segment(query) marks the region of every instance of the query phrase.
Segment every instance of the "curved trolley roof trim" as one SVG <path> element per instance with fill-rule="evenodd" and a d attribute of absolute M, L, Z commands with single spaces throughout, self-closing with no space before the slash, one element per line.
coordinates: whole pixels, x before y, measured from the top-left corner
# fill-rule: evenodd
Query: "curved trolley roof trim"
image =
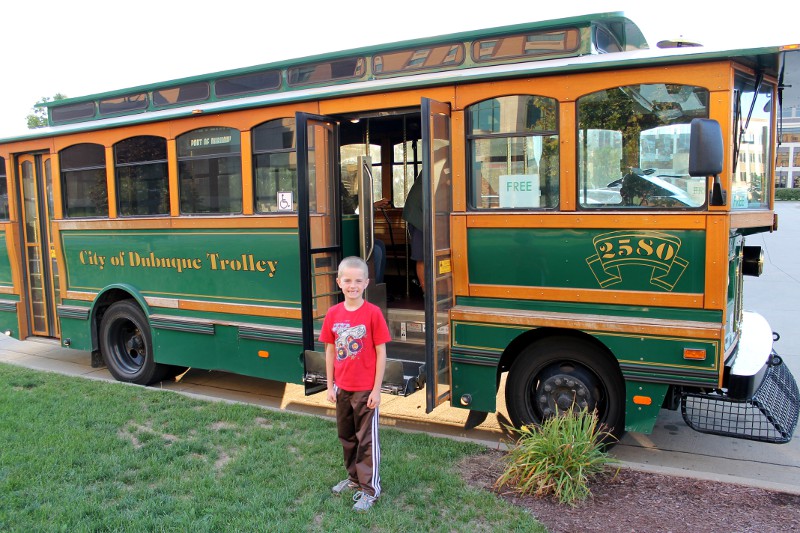
<path fill-rule="evenodd" d="M 750 63 L 755 67 L 777 76 L 782 48 L 777 46 L 734 50 L 716 50 L 699 47 L 663 49 L 648 49 L 639 29 L 621 13 L 607 13 L 535 23 L 524 24 L 408 41 L 338 52 L 175 80 L 47 103 L 48 110 L 82 102 L 98 102 L 105 99 L 152 91 L 198 82 L 211 82 L 222 78 L 280 68 L 284 73 L 280 90 L 255 95 L 186 103 L 155 110 L 150 109 L 104 118 L 96 118 L 32 130 L 28 133 L 0 140 L 10 142 L 182 118 L 204 113 L 217 113 L 304 101 L 450 84 L 469 83 L 489 80 L 548 75 L 555 73 L 572 73 L 736 58 Z M 389 76 L 368 75 L 356 80 L 328 82 L 324 85 L 304 87 L 286 87 L 285 69 L 359 55 L 371 57 L 387 52 L 445 43 L 463 42 L 467 47 L 474 40 L 518 33 L 533 30 L 575 28 L 594 31 L 598 25 L 608 29 L 610 24 L 627 35 L 618 34 L 618 39 L 626 39 L 630 51 L 603 54 L 581 45 L 576 54 L 566 57 L 539 56 L 535 59 L 479 66 L 472 61 L 468 66 Z"/>

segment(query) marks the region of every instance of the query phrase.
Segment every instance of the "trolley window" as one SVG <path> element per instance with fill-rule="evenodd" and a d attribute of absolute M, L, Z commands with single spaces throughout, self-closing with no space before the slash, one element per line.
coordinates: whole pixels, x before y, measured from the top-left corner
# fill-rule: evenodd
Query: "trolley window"
<path fill-rule="evenodd" d="M 165 215 L 169 213 L 169 194 L 166 138 L 152 136 L 140 136 L 122 140 L 114 146 L 117 190 L 118 212 L 120 216 L 142 216 Z"/>
<path fill-rule="evenodd" d="M 258 126 L 253 129 L 253 172 L 255 184 L 255 212 L 264 213 L 281 211 L 290 212 L 297 210 L 297 160 L 295 140 L 295 121 L 292 117 L 267 122 Z"/>
<path fill-rule="evenodd" d="M 580 45 L 580 32 L 575 28 L 558 31 L 544 32 L 534 32 L 510 36 L 477 40 L 472 44 L 472 52 L 473 60 L 480 63 L 507 60 L 515 58 L 524 59 L 546 55 L 570 53 L 576 51 Z"/>
<path fill-rule="evenodd" d="M 497 98 L 477 103 L 468 108 L 469 131 L 468 140 L 471 161 L 470 194 L 471 207 L 479 209 L 524 209 L 557 207 L 559 202 L 559 149 L 557 117 L 558 105 L 554 99 L 539 96 L 519 95 Z"/>
<path fill-rule="evenodd" d="M 136 94 L 113 98 L 103 99 L 98 102 L 99 112 L 101 116 L 138 111 L 142 111 L 147 109 L 149 102 L 147 93 Z"/>
<path fill-rule="evenodd" d="M 289 68 L 287 71 L 288 85 L 293 86 L 310 85 L 320 83 L 324 83 L 362 77 L 365 72 L 365 60 L 361 57 L 354 57 L 339 60 L 335 60 Z"/>
<path fill-rule="evenodd" d="M 65 218 L 108 217 L 108 193 L 107 188 L 105 150 L 102 145 L 96 144 L 84 143 L 65 148 L 60 153 L 60 164 Z"/>
<path fill-rule="evenodd" d="M 274 70 L 237 76 L 233 76 L 221 79 L 215 82 L 215 92 L 218 97 L 224 97 L 242 95 L 263 92 L 280 88 L 281 78 L 281 72 L 278 70 Z"/>
<path fill-rule="evenodd" d="M 210 94 L 209 84 L 206 82 L 199 82 L 153 91 L 153 104 L 158 107 L 207 100 Z"/>
<path fill-rule="evenodd" d="M 8 187 L 7 180 L 7 172 L 5 166 L 5 159 L 0 156 L 0 220 L 9 220 L 9 214 Z"/>
<path fill-rule="evenodd" d="M 49 115 L 53 124 L 61 124 L 74 121 L 90 119 L 95 116 L 95 103 L 92 101 L 54 107 L 49 108 Z"/>
<path fill-rule="evenodd" d="M 658 83 L 617 87 L 585 95 L 578 100 L 578 113 L 579 205 L 584 208 L 628 209 L 701 208 L 706 202 L 706 179 L 690 177 L 688 170 L 690 122 L 693 118 L 708 118 L 709 93 L 706 89 L 694 86 Z"/>
<path fill-rule="evenodd" d="M 386 53 L 374 56 L 373 61 L 373 72 L 377 75 L 389 75 L 412 71 L 419 71 L 437 69 L 447 66 L 455 66 L 463 63 L 465 55 L 464 45 L 459 43 L 412 49 Z"/>
<path fill-rule="evenodd" d="M 242 196 L 240 134 L 238 130 L 222 127 L 209 127 L 190 131 L 177 138 L 177 147 L 181 214 L 227 214 L 242 213 Z"/>

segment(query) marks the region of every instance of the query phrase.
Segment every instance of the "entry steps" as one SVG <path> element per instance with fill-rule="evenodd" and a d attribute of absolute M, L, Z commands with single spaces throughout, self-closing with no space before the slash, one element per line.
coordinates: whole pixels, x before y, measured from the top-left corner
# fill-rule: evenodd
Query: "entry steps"
<path fill-rule="evenodd" d="M 393 340 L 387 344 L 387 363 L 381 388 L 382 392 L 395 395 L 407 396 L 424 387 L 426 380 L 424 311 L 401 309 L 389 309 L 387 322 Z M 324 352 L 306 350 L 304 357 L 305 368 L 304 381 L 308 392 L 323 390 L 327 384 Z"/>

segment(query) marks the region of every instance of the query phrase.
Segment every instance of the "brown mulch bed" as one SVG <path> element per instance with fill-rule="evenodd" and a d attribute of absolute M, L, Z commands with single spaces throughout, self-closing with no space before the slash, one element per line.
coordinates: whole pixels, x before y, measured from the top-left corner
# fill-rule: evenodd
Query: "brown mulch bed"
<path fill-rule="evenodd" d="M 484 453 L 464 461 L 458 466 L 463 478 L 472 486 L 494 491 L 501 497 L 515 505 L 525 508 L 552 533 L 567 533 L 596 531 L 611 532 L 680 532 L 703 533 L 717 532 L 758 533 L 800 531 L 800 495 L 790 494 L 735 484 L 672 476 L 609 466 L 608 471 L 591 481 L 592 497 L 573 506 L 563 505 L 550 498 L 534 498 L 496 490 L 493 485 L 502 471 L 504 451 L 489 450 Z"/>

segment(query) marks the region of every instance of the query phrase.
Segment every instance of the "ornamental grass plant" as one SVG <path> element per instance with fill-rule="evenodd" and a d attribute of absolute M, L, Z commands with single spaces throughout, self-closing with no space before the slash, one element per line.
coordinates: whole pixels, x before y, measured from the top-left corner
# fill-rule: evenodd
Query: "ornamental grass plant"
<path fill-rule="evenodd" d="M 584 500 L 591 494 L 589 483 L 593 477 L 605 471 L 607 464 L 617 462 L 605 452 L 606 442 L 614 437 L 599 424 L 596 412 L 580 411 L 569 411 L 547 419 L 540 425 L 525 426 L 520 429 L 508 428 L 519 437 L 504 458 L 505 468 L 495 484 L 496 489 L 505 488 L 512 492 L 539 497 L 553 496 L 562 504 L 574 505 L 578 501 Z"/>

